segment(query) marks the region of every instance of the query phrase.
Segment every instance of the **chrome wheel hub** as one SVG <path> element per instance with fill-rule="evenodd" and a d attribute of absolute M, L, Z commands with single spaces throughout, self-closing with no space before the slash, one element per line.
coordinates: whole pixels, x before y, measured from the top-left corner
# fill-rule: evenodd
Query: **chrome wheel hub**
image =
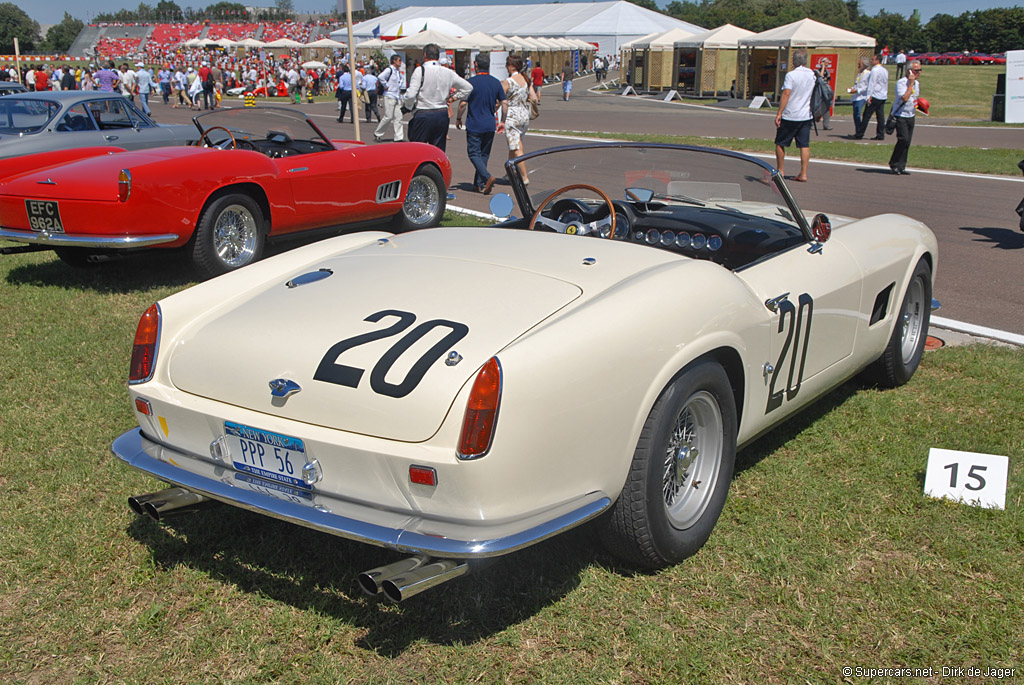
<path fill-rule="evenodd" d="M 718 404 L 710 393 L 701 390 L 689 397 L 677 416 L 666 447 L 663 480 L 664 505 L 670 522 L 676 529 L 685 529 L 697 522 L 706 509 L 714 492 L 720 471 L 724 436 L 723 422 Z"/>
<path fill-rule="evenodd" d="M 915 278 L 910 285 L 900 323 L 902 328 L 901 335 L 901 357 L 904 364 L 909 364 L 912 360 L 920 341 L 922 335 L 925 335 L 924 326 L 925 307 L 924 294 L 924 286 L 920 278 Z"/>
<path fill-rule="evenodd" d="M 410 184 L 403 207 L 403 211 L 408 221 L 416 226 L 426 226 L 434 216 L 440 206 L 440 195 L 436 185 L 429 177 L 417 175 L 413 178 Z"/>
<path fill-rule="evenodd" d="M 237 267 L 247 264 L 252 258 L 256 250 L 258 237 L 255 218 L 248 209 L 240 205 L 230 205 L 221 212 L 217 219 L 213 232 L 214 248 L 220 260 L 229 267 Z"/>

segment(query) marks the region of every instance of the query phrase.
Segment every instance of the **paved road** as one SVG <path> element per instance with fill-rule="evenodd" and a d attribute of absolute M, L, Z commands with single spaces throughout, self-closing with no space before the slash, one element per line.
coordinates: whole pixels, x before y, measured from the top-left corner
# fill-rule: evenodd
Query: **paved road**
<path fill-rule="evenodd" d="M 942 317 L 1024 335 L 1024 233 L 1016 229 L 1017 217 L 1013 210 L 1024 194 L 1024 178 L 981 176 L 913 170 L 913 148 L 910 154 L 911 176 L 893 177 L 886 168 L 812 160 L 809 184 L 790 183 L 794 195 L 805 211 L 820 211 L 857 217 L 893 212 L 908 215 L 930 225 L 940 243 L 940 261 L 935 296 L 943 303 Z M 545 88 L 541 118 L 535 121 L 535 128 L 582 131 L 676 133 L 721 136 L 770 138 L 775 134 L 772 115 L 686 106 L 586 92 L 586 79 L 577 83 L 570 103 L 562 102 L 556 86 Z M 937 127 L 928 124 L 916 127 L 915 144 L 1024 148 L 1024 128 Z M 452 128 L 448 151 L 454 168 L 453 190 L 458 197 L 452 204 L 487 212 L 488 198 L 470 191 L 472 171 L 465 153 L 465 134 Z M 352 123 L 337 124 L 333 102 L 299 106 L 312 115 L 330 137 L 354 138 Z M 175 110 L 158 103 L 153 108 L 158 121 L 183 124 L 191 114 L 186 110 Z M 531 133 L 526 139 L 527 151 L 558 144 L 565 141 Z M 499 177 L 504 155 L 498 139 L 489 166 Z M 836 133 L 853 124 L 840 117 L 833 119 Z M 798 169 L 794 159 L 785 166 L 790 175 Z M 363 140 L 371 137 L 372 129 L 361 126 Z"/>

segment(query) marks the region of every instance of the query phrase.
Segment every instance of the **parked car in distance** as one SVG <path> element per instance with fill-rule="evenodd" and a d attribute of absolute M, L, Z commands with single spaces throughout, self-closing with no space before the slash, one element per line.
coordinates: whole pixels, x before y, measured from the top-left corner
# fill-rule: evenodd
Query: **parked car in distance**
<path fill-rule="evenodd" d="M 25 86 L 15 81 L 0 81 L 0 96 L 4 96 L 19 93 L 23 93 L 28 92 Z"/>
<path fill-rule="evenodd" d="M 130 498 L 131 509 L 157 519 L 216 501 L 408 555 L 358 578 L 365 592 L 398 601 L 592 519 L 607 549 L 634 568 L 663 569 L 696 553 L 712 533 L 731 486 L 736 450 L 862 371 L 878 386 L 893 387 L 911 380 L 925 349 L 938 247 L 932 231 L 914 219 L 892 213 L 859 219 L 803 214 L 778 171 L 762 160 L 725 150 L 647 143 L 575 144 L 531 153 L 505 163 L 519 206 L 518 216 L 493 227 L 445 227 L 394 235 L 383 232 L 350 234 L 302 247 L 170 296 L 143 313 L 134 342 L 128 388 L 138 427 L 115 439 L 112 452 L 123 461 L 173 487 Z M 498 216 L 512 213 L 512 200 L 502 193 L 491 201 Z"/>
<path fill-rule="evenodd" d="M 238 108 L 212 111 L 195 117 L 191 136 L 204 141 L 202 146 L 178 146 L 129 151 L 107 146 L 43 153 L 0 161 L 0 237 L 54 249 L 63 261 L 80 267 L 100 255 L 143 248 L 185 249 L 203 275 L 212 276 L 242 267 L 260 258 L 266 241 L 320 229 L 356 228 L 389 221 L 396 232 L 437 225 L 444 213 L 451 174 L 450 160 L 438 148 L 420 143 L 367 146 L 356 142 L 330 141 L 305 113 L 289 108 Z"/>
<path fill-rule="evenodd" d="M 993 64 L 998 64 L 1005 65 L 1007 61 L 1006 58 L 1006 52 L 996 53 L 991 56 Z"/>
<path fill-rule="evenodd" d="M 194 126 L 158 124 L 136 107 L 131 101 L 117 93 L 75 90 L 63 91 L 27 92 L 0 98 L 0 159 L 42 152 L 97 146 L 115 146 L 128 150 L 195 143 L 199 137 Z"/>

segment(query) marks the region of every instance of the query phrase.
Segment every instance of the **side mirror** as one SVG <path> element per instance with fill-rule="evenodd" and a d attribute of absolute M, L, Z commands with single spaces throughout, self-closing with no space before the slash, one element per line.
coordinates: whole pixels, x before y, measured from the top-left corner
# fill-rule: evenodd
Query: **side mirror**
<path fill-rule="evenodd" d="M 495 216 L 503 220 L 510 217 L 514 208 L 514 202 L 508 193 L 499 193 L 492 197 L 489 204 L 490 211 Z"/>
<path fill-rule="evenodd" d="M 650 203 L 653 199 L 654 195 L 654 191 L 646 188 L 635 187 L 633 188 L 625 188 L 625 200 L 637 202 L 644 204 Z"/>
<path fill-rule="evenodd" d="M 830 221 L 826 215 L 822 213 L 817 213 L 813 219 L 811 226 L 812 237 L 819 243 L 825 243 L 830 237 L 832 230 Z"/>

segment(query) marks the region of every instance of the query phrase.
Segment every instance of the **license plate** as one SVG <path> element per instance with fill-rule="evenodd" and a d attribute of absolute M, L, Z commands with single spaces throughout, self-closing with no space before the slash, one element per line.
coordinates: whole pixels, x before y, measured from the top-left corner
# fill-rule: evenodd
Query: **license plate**
<path fill-rule="evenodd" d="M 64 232 L 64 227 L 60 217 L 58 203 L 57 201 L 32 200 L 25 200 L 27 214 L 29 222 L 29 226 L 33 231 Z"/>
<path fill-rule="evenodd" d="M 250 490 L 269 496 L 286 501 L 307 506 L 313 506 L 313 495 L 311 491 L 294 487 L 276 482 L 259 478 L 243 473 L 234 473 L 234 480 Z"/>
<path fill-rule="evenodd" d="M 226 420 L 224 427 L 229 451 L 235 468 L 239 471 L 251 474 L 270 481 L 290 485 L 307 490 L 312 488 L 301 479 L 302 466 L 307 462 L 303 441 L 300 439 L 232 422 Z"/>

